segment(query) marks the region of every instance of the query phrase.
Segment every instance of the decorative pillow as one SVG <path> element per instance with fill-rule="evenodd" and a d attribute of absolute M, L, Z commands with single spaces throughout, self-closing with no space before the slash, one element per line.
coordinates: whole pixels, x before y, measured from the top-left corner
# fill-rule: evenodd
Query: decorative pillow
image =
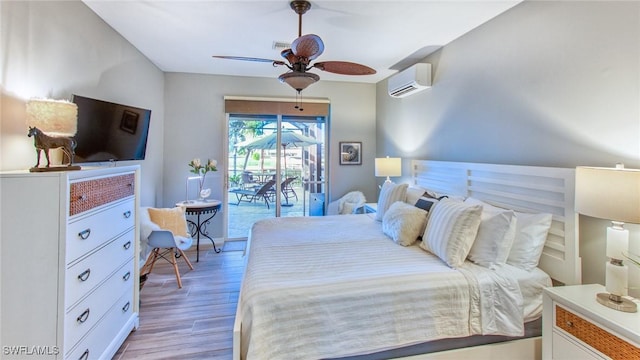
<path fill-rule="evenodd" d="M 405 201 L 406 203 L 427 211 L 429 211 L 433 205 L 440 200 L 431 196 L 429 192 L 419 187 L 413 186 L 409 186 L 407 189 Z"/>
<path fill-rule="evenodd" d="M 516 216 L 514 211 L 496 207 L 474 198 L 467 198 L 464 202 L 470 205 L 479 205 L 483 208 L 481 217 L 481 221 L 476 238 L 467 258 L 475 263 L 484 267 L 493 268 L 497 265 L 506 263 L 511 248 L 516 234 Z"/>
<path fill-rule="evenodd" d="M 427 194 L 427 190 L 424 189 L 418 186 L 412 185 L 411 185 L 407 187 L 407 188 L 405 200 L 406 203 L 413 205 L 417 202 L 418 199 Z"/>
<path fill-rule="evenodd" d="M 403 246 L 409 246 L 413 244 L 417 241 L 418 237 L 422 235 L 427 221 L 427 211 L 418 208 L 401 201 L 395 201 L 384 214 L 382 222 L 382 229 L 385 234 L 393 239 L 393 241 Z"/>
<path fill-rule="evenodd" d="M 189 237 L 184 210 L 182 207 L 176 207 L 174 208 L 148 208 L 148 211 L 151 221 L 156 224 L 162 229 L 171 231 L 174 236 Z"/>
<path fill-rule="evenodd" d="M 475 239 L 481 219 L 482 207 L 479 205 L 470 205 L 460 201 L 445 198 L 438 202 L 430 212 L 429 219 L 422 240 L 421 247 L 426 250 L 436 255 L 452 268 L 456 268 L 463 264 Z"/>
<path fill-rule="evenodd" d="M 375 220 L 382 221 L 385 212 L 394 202 L 399 201 L 403 201 L 405 198 L 408 184 L 398 184 L 385 182 L 382 188 L 379 196 L 376 215 Z"/>
<path fill-rule="evenodd" d="M 527 271 L 530 271 L 537 267 L 540 259 L 552 220 L 552 215 L 546 213 L 532 214 L 516 212 L 516 234 L 515 239 L 508 256 L 507 263 Z"/>

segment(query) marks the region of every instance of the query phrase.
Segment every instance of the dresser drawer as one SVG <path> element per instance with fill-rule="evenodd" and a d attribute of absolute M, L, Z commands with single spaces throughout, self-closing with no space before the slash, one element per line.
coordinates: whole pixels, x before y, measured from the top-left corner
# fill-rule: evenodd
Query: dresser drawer
<path fill-rule="evenodd" d="M 69 216 L 73 216 L 105 204 L 134 195 L 135 189 L 135 175 L 131 173 L 122 175 L 114 176 L 74 182 L 70 184 L 69 212 Z"/>
<path fill-rule="evenodd" d="M 65 328 L 64 332 L 65 336 L 64 345 L 65 349 L 69 349 L 77 343 L 106 313 L 115 304 L 115 300 L 125 294 L 131 297 L 133 296 L 133 288 L 134 276 L 133 260 L 133 259 L 117 271 L 104 283 L 100 286 L 92 293 L 68 311 L 65 315 Z"/>
<path fill-rule="evenodd" d="M 121 296 L 109 310 L 102 320 L 73 348 L 65 356 L 65 360 L 80 360 L 101 359 L 110 343 L 104 339 L 115 339 L 117 335 L 121 332 L 128 321 L 131 321 L 133 315 L 133 297 L 132 293 L 128 293 Z M 131 329 L 123 329 L 127 332 Z"/>
<path fill-rule="evenodd" d="M 556 304 L 554 308 L 554 315 L 555 319 L 554 323 L 555 327 L 563 330 L 586 344 L 596 350 L 615 360 L 618 359 L 640 359 L 640 349 L 626 341 L 604 330 L 600 327 Z"/>
<path fill-rule="evenodd" d="M 99 247 L 116 236 L 133 227 L 135 223 L 134 202 L 133 198 L 119 203 L 93 215 L 75 220 L 68 225 L 66 255 L 66 264 L 68 265 L 85 254 Z"/>
<path fill-rule="evenodd" d="M 67 269 L 65 276 L 65 309 L 69 309 L 92 289 L 103 281 L 115 271 L 128 261 L 132 259 L 134 255 L 134 232 L 131 230 L 109 243 L 98 251 L 93 253 Z M 131 272 L 128 276 L 132 276 Z"/>

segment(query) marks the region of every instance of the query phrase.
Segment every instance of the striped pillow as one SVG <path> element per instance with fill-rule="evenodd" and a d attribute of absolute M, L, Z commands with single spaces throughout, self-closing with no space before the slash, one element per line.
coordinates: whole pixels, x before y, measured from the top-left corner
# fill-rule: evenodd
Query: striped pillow
<path fill-rule="evenodd" d="M 408 184 L 397 184 L 393 183 L 385 182 L 381 190 L 378 201 L 376 215 L 375 220 L 382 221 L 385 212 L 394 202 L 399 201 L 404 201 L 406 194 Z"/>
<path fill-rule="evenodd" d="M 472 246 L 478 230 L 481 220 L 482 206 L 478 205 L 471 205 L 455 200 L 445 198 L 440 201 L 432 208 L 425 232 L 423 236 L 421 247 L 437 256 L 449 266 L 453 268 L 457 268 L 463 264 Z"/>

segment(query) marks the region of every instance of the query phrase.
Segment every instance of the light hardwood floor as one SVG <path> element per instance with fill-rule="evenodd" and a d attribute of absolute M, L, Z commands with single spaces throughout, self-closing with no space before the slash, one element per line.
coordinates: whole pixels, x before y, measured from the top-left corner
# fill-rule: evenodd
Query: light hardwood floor
<path fill-rule="evenodd" d="M 226 243 L 221 253 L 215 253 L 212 248 L 201 245 L 199 262 L 195 262 L 195 248 L 186 252 L 195 269 L 190 271 L 183 259 L 178 259 L 183 285 L 183 289 L 178 289 L 173 270 L 169 263 L 162 260 L 158 261 L 140 293 L 140 326 L 136 331 L 132 332 L 116 354 L 113 359 L 213 359 L 228 360 L 232 358 L 232 332 L 238 295 L 243 271 L 243 251 L 245 242 Z"/>

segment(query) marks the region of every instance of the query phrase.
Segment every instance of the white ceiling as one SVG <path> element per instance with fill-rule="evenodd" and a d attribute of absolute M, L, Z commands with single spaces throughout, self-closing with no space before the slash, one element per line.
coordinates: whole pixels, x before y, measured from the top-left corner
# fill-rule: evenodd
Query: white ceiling
<path fill-rule="evenodd" d="M 298 36 L 298 16 L 291 10 L 288 0 L 231 0 L 185 1 L 131 0 L 125 1 L 83 0 L 94 12 L 138 49 L 163 71 L 265 77 L 276 77 L 287 70 L 284 66 L 274 67 L 269 63 L 216 59 L 211 55 L 230 55 L 282 60 L 279 49 L 272 49 L 274 41 L 291 43 Z M 321 37 L 325 45 L 325 52 L 315 61 L 349 61 L 363 64 L 376 69 L 377 75 L 349 76 L 332 74 L 315 69 L 322 80 L 330 80 L 375 83 L 417 62 L 437 49 L 517 4 L 523 0 L 449 0 L 357 1 L 312 0 L 312 7 L 302 18 L 302 34 L 314 33 Z"/>

